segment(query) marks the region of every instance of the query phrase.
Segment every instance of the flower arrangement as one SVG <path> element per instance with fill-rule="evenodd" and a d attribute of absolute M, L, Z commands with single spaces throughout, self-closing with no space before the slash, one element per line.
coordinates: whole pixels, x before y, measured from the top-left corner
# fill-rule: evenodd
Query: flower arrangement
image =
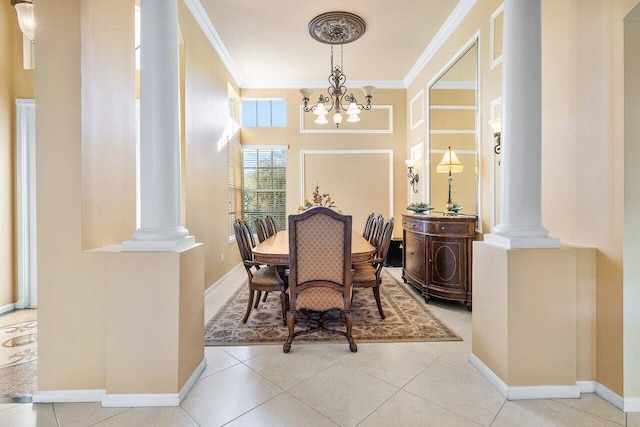
<path fill-rule="evenodd" d="M 306 197 L 303 205 L 298 206 L 298 212 L 304 211 L 312 207 L 317 206 L 322 206 L 337 209 L 337 207 L 331 197 L 329 193 L 321 194 L 319 189 L 319 185 L 317 184 L 312 194 L 313 204 Z"/>

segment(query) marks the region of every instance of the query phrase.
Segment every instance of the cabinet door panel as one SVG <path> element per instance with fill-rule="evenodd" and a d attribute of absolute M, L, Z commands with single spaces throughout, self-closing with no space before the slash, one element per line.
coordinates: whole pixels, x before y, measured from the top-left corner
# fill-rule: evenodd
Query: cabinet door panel
<path fill-rule="evenodd" d="M 466 275 L 466 262 L 465 239 L 445 239 L 431 236 L 429 239 L 429 245 L 430 285 L 437 285 L 447 289 L 465 291 Z"/>
<path fill-rule="evenodd" d="M 408 273 L 424 282 L 426 277 L 426 270 L 424 261 L 425 259 L 425 237 L 421 235 L 405 231 L 405 268 Z"/>

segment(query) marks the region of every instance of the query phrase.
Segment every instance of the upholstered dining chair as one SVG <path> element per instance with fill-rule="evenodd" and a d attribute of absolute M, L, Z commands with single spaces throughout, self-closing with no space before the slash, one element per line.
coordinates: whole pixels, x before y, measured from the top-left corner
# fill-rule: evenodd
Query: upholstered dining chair
<path fill-rule="evenodd" d="M 267 227 L 264 219 L 260 217 L 256 217 L 254 220 L 254 223 L 258 240 L 261 243 L 269 237 L 267 234 Z"/>
<path fill-rule="evenodd" d="M 380 239 L 383 230 L 384 218 L 382 214 L 378 214 L 373 216 L 370 233 L 368 240 L 370 244 L 377 248 L 379 244 Z"/>
<path fill-rule="evenodd" d="M 371 233 L 371 229 L 375 215 L 375 213 L 371 212 L 368 216 L 365 222 L 365 223 L 362 235 L 367 241 L 369 240 Z"/>
<path fill-rule="evenodd" d="M 322 330 L 335 334 L 341 334 L 347 338 L 352 352 L 357 352 L 357 346 L 352 336 L 352 327 L 353 321 L 351 313 L 352 283 L 351 247 L 352 239 L 352 216 L 343 215 L 329 208 L 320 206 L 311 208 L 299 214 L 290 215 L 288 219 L 289 239 L 289 288 L 290 306 L 287 318 L 288 338 L 282 349 L 285 353 L 289 352 L 294 338 L 300 335 Z M 329 328 L 328 323 L 339 322 L 345 324 L 346 332 Z M 295 332 L 296 323 L 310 328 Z"/>
<path fill-rule="evenodd" d="M 268 215 L 265 218 L 266 227 L 267 233 L 267 238 L 272 236 L 276 234 L 277 232 L 277 228 L 275 222 L 275 221 L 272 216 Z"/>
<path fill-rule="evenodd" d="M 382 307 L 380 297 L 381 274 L 384 261 L 387 255 L 392 237 L 394 225 L 394 218 L 392 217 L 385 222 L 382 231 L 381 237 L 375 255 L 369 262 L 360 264 L 355 264 L 354 267 L 355 272 L 353 277 L 352 284 L 354 288 L 362 288 L 371 287 L 374 295 L 379 313 L 382 319 L 386 319 Z"/>
<path fill-rule="evenodd" d="M 266 292 L 279 291 L 281 299 L 283 324 L 286 325 L 287 295 L 286 291 L 287 285 L 283 278 L 282 279 L 278 273 L 275 266 L 265 266 L 254 261 L 251 249 L 256 245 L 252 234 L 246 222 L 238 219 L 234 220 L 234 231 L 237 243 L 244 266 L 248 276 L 249 297 L 246 311 L 243 319 L 243 323 L 247 322 L 252 307 L 257 308 L 260 298 L 261 292 Z M 253 304 L 256 293 L 255 305 Z"/>

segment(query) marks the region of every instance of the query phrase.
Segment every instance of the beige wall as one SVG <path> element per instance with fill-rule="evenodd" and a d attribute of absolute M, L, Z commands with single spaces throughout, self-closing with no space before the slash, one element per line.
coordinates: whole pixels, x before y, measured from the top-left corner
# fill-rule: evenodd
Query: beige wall
<path fill-rule="evenodd" d="M 243 89 L 240 94 L 243 98 L 285 98 L 287 105 L 287 128 L 245 128 L 241 130 L 242 143 L 246 145 L 288 145 L 287 158 L 287 187 L 286 196 L 287 213 L 295 213 L 301 203 L 300 150 L 393 150 L 393 194 L 394 216 L 397 222 L 407 206 L 407 191 L 408 184 L 406 164 L 407 154 L 406 140 L 407 106 L 406 94 L 405 90 L 381 89 L 376 91 L 372 102 L 377 105 L 393 105 L 393 133 L 300 133 L 300 122 L 299 107 L 301 103 L 301 96 L 298 90 Z M 356 192 L 345 182 L 344 197 L 348 197 L 350 204 L 363 206 L 363 212 L 377 209 L 369 201 L 376 189 L 372 187 L 370 192 Z M 354 164 L 354 170 L 364 170 L 372 166 L 365 163 Z M 321 191 L 333 194 L 320 179 L 319 183 Z M 307 197 L 311 197 L 315 183 L 307 185 Z M 401 227 L 394 227 L 394 236 L 402 236 Z M 388 168 L 379 171 L 380 175 L 388 176 Z M 382 212 L 386 219 L 389 215 L 388 208 Z M 326 173 L 334 173 L 333 169 L 327 166 Z M 342 201 L 336 197 L 336 204 L 340 205 Z M 319 94 L 323 89 L 315 89 L 315 93 Z M 366 115 L 370 112 L 364 111 L 361 116 Z M 354 93 L 357 97 L 362 94 Z M 327 123 L 326 127 L 333 126 Z"/>
<path fill-rule="evenodd" d="M 2 229 L 6 231 L 6 237 L 0 244 L 0 307 L 14 303 L 17 299 L 16 249 L 15 186 L 15 143 L 16 139 L 15 130 L 16 111 L 15 98 L 34 98 L 34 70 L 23 70 L 22 51 L 23 35 L 19 29 L 15 10 L 9 2 L 1 2 L 0 7 L 0 224 Z"/>
<path fill-rule="evenodd" d="M 561 237 L 562 242 L 597 247 L 596 330 L 595 334 L 597 361 L 595 380 L 623 396 L 623 335 L 622 238 L 623 210 L 613 208 L 623 206 L 623 120 L 622 19 L 636 1 L 578 0 L 560 2 L 542 0 L 542 13 L 543 127 L 542 144 L 542 220 L 552 236 Z M 500 5 L 500 1 L 480 0 L 469 14 L 408 89 L 407 98 L 411 99 L 463 45 L 476 31 L 480 30 L 481 94 L 482 187 L 483 231 L 487 233 L 490 208 L 490 183 L 489 166 L 492 159 L 492 136 L 487 121 L 489 117 L 489 103 L 501 95 L 501 66 L 489 69 L 489 34 L 490 16 Z M 409 147 L 425 137 L 426 124 L 408 134 Z"/>

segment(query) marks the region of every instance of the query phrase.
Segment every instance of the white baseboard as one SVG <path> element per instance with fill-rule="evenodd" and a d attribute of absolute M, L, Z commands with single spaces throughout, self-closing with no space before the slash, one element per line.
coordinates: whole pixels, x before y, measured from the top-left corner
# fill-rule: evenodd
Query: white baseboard
<path fill-rule="evenodd" d="M 101 401 L 102 407 L 149 407 L 172 406 L 180 406 L 181 402 L 187 395 L 206 367 L 207 363 L 206 358 L 204 358 L 181 389 L 179 393 L 162 393 L 140 394 L 104 394 Z"/>
<path fill-rule="evenodd" d="M 623 398 L 605 386 L 595 381 L 595 393 L 602 398 L 623 411 L 624 406 L 624 402 Z"/>
<path fill-rule="evenodd" d="M 15 309 L 15 305 L 16 304 L 12 303 L 0 307 L 0 314 L 11 311 Z"/>
<path fill-rule="evenodd" d="M 508 385 L 503 381 L 475 355 L 472 352 L 469 359 L 471 364 L 478 369 L 483 376 L 494 386 L 505 399 L 508 398 Z"/>
<path fill-rule="evenodd" d="M 596 382 L 594 381 L 577 381 L 576 384 L 580 390 L 581 393 L 595 393 L 596 389 Z"/>
<path fill-rule="evenodd" d="M 94 402 L 100 402 L 106 391 L 104 390 L 90 389 L 88 390 L 65 390 L 43 391 L 36 391 L 33 396 L 33 402 L 38 403 L 83 402 L 81 403 Z"/>
<path fill-rule="evenodd" d="M 233 274 L 234 274 L 236 270 L 240 268 L 244 268 L 242 263 L 239 263 L 229 271 L 223 276 L 205 290 L 205 297 L 210 293 L 218 286 L 226 280 Z"/>
<path fill-rule="evenodd" d="M 624 398 L 624 411 L 627 412 L 640 412 L 640 397 L 635 397 L 631 398 Z"/>
<path fill-rule="evenodd" d="M 203 359 L 178 393 L 138 394 L 107 394 L 105 390 L 66 390 L 44 391 L 36 391 L 33 396 L 33 403 L 40 403 L 101 402 L 102 407 L 142 407 L 171 406 L 179 406 L 207 366 L 206 358 Z"/>

